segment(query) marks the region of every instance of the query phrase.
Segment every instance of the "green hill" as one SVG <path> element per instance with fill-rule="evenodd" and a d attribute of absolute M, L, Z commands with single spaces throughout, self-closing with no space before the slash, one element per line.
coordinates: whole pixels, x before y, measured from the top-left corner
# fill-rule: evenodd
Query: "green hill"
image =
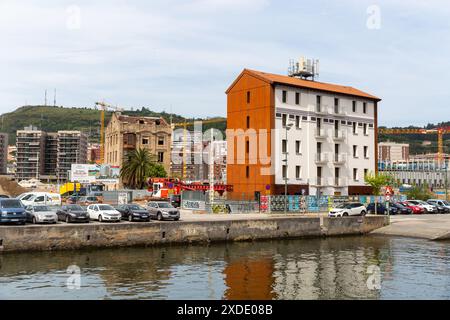
<path fill-rule="evenodd" d="M 99 141 L 100 123 L 100 111 L 92 108 L 79 108 L 73 107 L 73 108 L 46 106 L 23 106 L 12 112 L 1 115 L 1 132 L 5 132 L 9 134 L 9 144 L 15 144 L 16 131 L 22 129 L 26 126 L 33 125 L 47 132 L 55 132 L 59 130 L 80 130 L 88 134 L 90 141 L 95 142 Z M 135 110 L 128 110 L 121 113 L 136 116 L 162 116 L 166 121 L 175 123 L 187 121 L 191 121 L 194 119 L 187 119 L 180 115 L 163 112 L 160 113 L 152 111 L 146 108 Z M 224 122 L 211 125 L 203 125 L 204 131 L 212 126 L 224 131 L 226 127 L 226 123 L 224 118 Z M 111 116 L 111 112 L 105 112 L 105 125 L 107 125 Z M 199 118 L 194 120 L 203 120 Z"/>

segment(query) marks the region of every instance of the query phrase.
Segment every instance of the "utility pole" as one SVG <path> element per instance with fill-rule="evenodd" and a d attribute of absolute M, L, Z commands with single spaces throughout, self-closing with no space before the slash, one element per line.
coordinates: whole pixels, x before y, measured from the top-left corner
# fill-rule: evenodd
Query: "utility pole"
<path fill-rule="evenodd" d="M 294 125 L 291 123 L 286 123 L 285 130 L 286 149 L 284 163 L 285 161 L 285 169 L 286 167 L 284 181 L 285 181 L 284 200 L 284 213 L 287 214 L 287 192 L 288 172 L 288 132 L 291 128 Z"/>

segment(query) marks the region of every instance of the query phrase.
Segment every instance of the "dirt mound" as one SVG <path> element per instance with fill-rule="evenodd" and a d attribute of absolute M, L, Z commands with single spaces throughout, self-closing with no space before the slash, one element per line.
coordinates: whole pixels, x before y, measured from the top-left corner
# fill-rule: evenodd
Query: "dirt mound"
<path fill-rule="evenodd" d="M 31 190 L 22 187 L 15 181 L 11 180 L 11 178 L 4 177 L 0 177 L 0 194 L 5 194 L 10 196 L 13 197 L 17 196 L 22 193 L 30 191 Z"/>

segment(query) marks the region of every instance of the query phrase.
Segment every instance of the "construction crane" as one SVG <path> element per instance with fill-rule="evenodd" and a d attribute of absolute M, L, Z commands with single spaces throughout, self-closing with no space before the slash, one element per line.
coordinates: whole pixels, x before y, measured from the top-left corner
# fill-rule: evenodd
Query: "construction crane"
<path fill-rule="evenodd" d="M 103 164 L 104 162 L 104 156 L 105 136 L 105 112 L 107 109 L 111 109 L 117 112 L 123 111 L 123 108 L 120 108 L 116 106 L 112 106 L 104 102 L 95 102 L 96 107 L 101 109 L 101 113 L 100 118 L 101 122 L 100 135 L 100 163 Z"/>
<path fill-rule="evenodd" d="M 444 134 L 450 134 L 450 127 L 439 127 L 441 128 L 429 129 L 412 128 L 402 129 L 393 129 L 381 128 L 377 131 L 382 134 L 437 134 L 438 138 L 438 146 L 437 159 L 439 164 L 442 164 L 443 160 L 444 150 L 444 145 L 443 138 Z"/>
<path fill-rule="evenodd" d="M 176 123 L 172 124 L 172 129 L 176 128 L 177 127 L 182 127 L 184 128 L 183 133 L 183 163 L 182 180 L 184 181 L 186 180 L 187 162 L 187 153 L 185 149 L 187 145 L 187 127 L 193 125 L 197 122 L 202 123 L 200 124 L 221 123 L 226 123 L 227 120 L 223 118 L 213 118 L 215 119 L 197 120 L 199 121 L 184 122 Z"/>

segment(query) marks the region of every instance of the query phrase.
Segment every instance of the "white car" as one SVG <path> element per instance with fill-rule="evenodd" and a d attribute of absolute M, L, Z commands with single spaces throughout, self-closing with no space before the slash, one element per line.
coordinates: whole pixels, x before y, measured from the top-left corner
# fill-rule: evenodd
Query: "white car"
<path fill-rule="evenodd" d="M 28 193 L 22 194 L 16 198 L 20 200 L 24 206 L 46 205 L 53 206 L 60 206 L 61 204 L 61 198 L 60 194 L 55 193 L 41 192 L 30 192 Z"/>
<path fill-rule="evenodd" d="M 120 212 L 110 205 L 106 204 L 92 204 L 87 207 L 87 211 L 91 220 L 97 220 L 100 222 L 106 221 L 119 222 L 121 221 L 121 214 Z"/>
<path fill-rule="evenodd" d="M 450 209 L 450 203 L 444 200 L 436 199 L 432 199 L 428 200 L 428 204 L 429 203 L 433 205 L 436 205 Z"/>
<path fill-rule="evenodd" d="M 47 206 L 43 205 L 38 205 L 36 206 L 28 206 L 25 208 L 27 215 L 27 219 L 28 221 L 34 223 L 32 224 L 43 223 L 51 223 L 56 224 L 58 220 L 58 218 L 56 212 L 52 210 Z"/>
<path fill-rule="evenodd" d="M 418 206 L 423 208 L 429 213 L 437 213 L 437 207 L 434 206 L 424 201 L 420 200 L 407 200 L 407 202 Z"/>
<path fill-rule="evenodd" d="M 329 211 L 329 217 L 335 217 L 356 216 L 362 216 L 366 215 L 367 211 L 366 207 L 363 204 L 359 203 L 351 203 L 347 202 L 336 206 Z"/>

